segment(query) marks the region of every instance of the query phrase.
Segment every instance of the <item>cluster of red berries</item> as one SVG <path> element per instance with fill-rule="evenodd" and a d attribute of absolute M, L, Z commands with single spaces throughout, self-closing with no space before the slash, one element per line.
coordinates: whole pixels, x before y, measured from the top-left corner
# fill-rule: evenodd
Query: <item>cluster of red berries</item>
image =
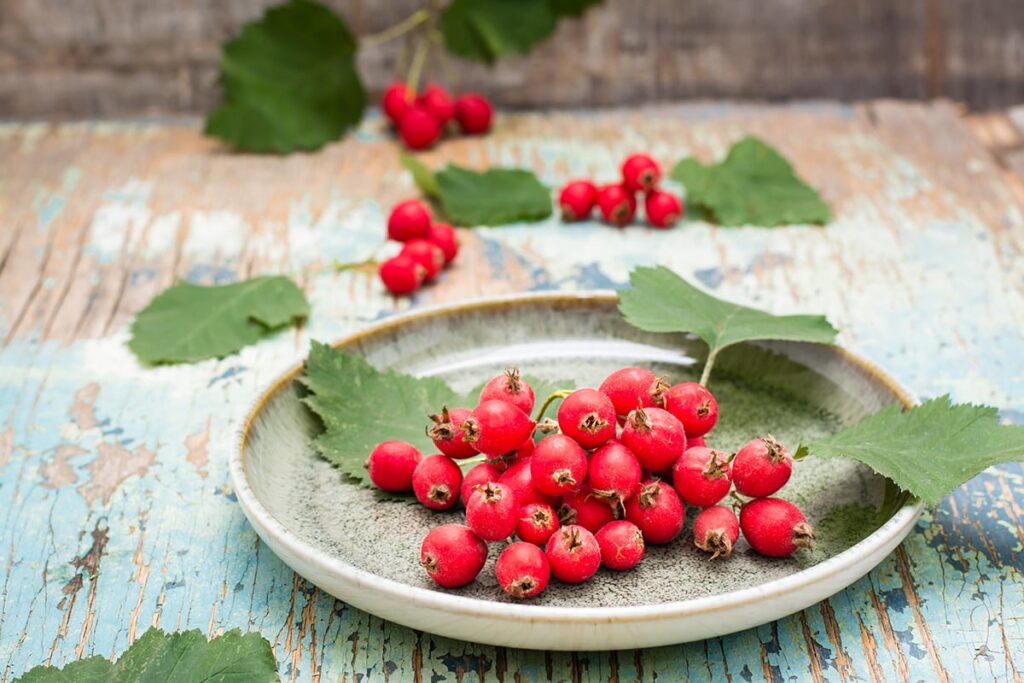
<path fill-rule="evenodd" d="M 430 84 L 419 94 L 410 90 L 405 83 L 395 82 L 384 91 L 381 104 L 383 111 L 396 127 L 400 137 L 407 147 L 414 150 L 424 149 L 434 144 L 441 136 L 448 123 L 455 120 L 463 134 L 481 134 L 489 130 L 494 110 L 487 98 L 475 93 L 464 93 L 454 100 L 446 89 L 436 84 Z"/>
<path fill-rule="evenodd" d="M 683 205 L 679 198 L 669 192 L 659 189 L 658 184 L 661 177 L 660 166 L 648 155 L 639 153 L 628 156 L 621 168 L 623 182 L 607 184 L 599 187 L 589 180 L 572 180 L 560 191 L 559 202 L 563 219 L 567 221 L 588 219 L 596 205 L 605 221 L 616 226 L 625 226 L 633 220 L 637 207 L 637 193 L 643 193 L 646 217 L 649 224 L 657 228 L 669 228 L 683 216 Z"/>
<path fill-rule="evenodd" d="M 403 243 L 401 253 L 382 262 L 379 268 L 379 275 L 384 285 L 393 295 L 409 295 L 423 283 L 433 280 L 441 270 L 453 261 L 458 253 L 459 245 L 455 229 L 450 224 L 433 221 L 428 207 L 421 201 L 412 199 L 401 202 L 394 206 L 388 218 L 387 229 L 388 238 Z"/>
<path fill-rule="evenodd" d="M 741 530 L 756 553 L 783 557 L 808 544 L 813 535 L 801 511 L 783 499 L 769 498 L 791 477 L 792 459 L 771 436 L 750 441 L 732 459 L 705 445 L 704 438 L 718 420 L 718 405 L 713 395 L 701 384 L 690 382 L 671 385 L 644 368 L 623 368 L 610 374 L 598 389 L 582 388 L 567 394 L 558 409 L 557 420 L 539 424 L 540 431 L 552 432 L 534 444 L 533 390 L 514 368 L 493 379 L 483 388 L 476 408 L 443 408 L 427 429 L 440 454 L 424 457 L 412 444 L 396 441 L 381 442 L 365 462 L 372 482 L 386 491 L 412 491 L 423 505 L 440 511 L 464 503 L 467 524 L 445 524 L 430 531 L 422 543 L 420 560 L 428 575 L 443 587 L 458 587 L 473 581 L 487 561 L 487 544 L 517 536 L 519 540 L 506 546 L 497 560 L 496 573 L 501 587 L 514 598 L 530 598 L 544 590 L 552 576 L 565 583 L 579 583 L 592 577 L 601 565 L 613 570 L 629 570 L 641 561 L 647 544 L 667 544 L 683 530 L 686 504 L 703 508 L 694 522 L 695 545 L 715 557 L 730 555 Z M 739 521 L 733 509 L 719 504 L 735 484 L 737 492 L 756 498 L 743 504 Z M 486 458 L 464 474 L 456 461 L 479 454 Z"/>

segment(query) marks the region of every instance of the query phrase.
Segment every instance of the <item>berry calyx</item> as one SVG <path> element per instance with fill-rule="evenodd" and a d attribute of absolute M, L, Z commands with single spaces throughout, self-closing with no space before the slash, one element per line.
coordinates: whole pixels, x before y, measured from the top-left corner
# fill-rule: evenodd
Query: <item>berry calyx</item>
<path fill-rule="evenodd" d="M 499 400 L 485 400 L 480 403 L 462 424 L 461 428 L 464 434 L 464 440 L 469 443 L 479 452 L 491 457 L 498 457 L 518 449 L 531 436 L 536 423 L 524 412 L 508 402 Z"/>
<path fill-rule="evenodd" d="M 606 498 L 599 496 L 587 488 L 583 488 L 579 490 L 563 496 L 558 512 L 558 516 L 562 525 L 579 525 L 590 531 L 595 533 L 606 524 L 615 519 L 615 512 L 610 501 Z"/>
<path fill-rule="evenodd" d="M 428 209 L 422 201 L 413 199 L 400 202 L 393 207 L 389 215 L 387 224 L 388 238 L 401 242 L 405 242 L 411 239 L 428 237 L 431 223 L 431 217 Z"/>
<path fill-rule="evenodd" d="M 456 110 L 455 114 L 461 130 L 467 134 L 479 134 L 484 133 L 490 128 L 493 115 L 493 109 L 489 101 L 481 95 L 474 93 L 465 93 L 457 98 L 455 105 Z"/>
<path fill-rule="evenodd" d="M 620 184 L 609 184 L 599 188 L 597 194 L 597 204 L 605 221 L 616 226 L 623 226 L 627 224 L 633 219 L 636 209 L 636 200 L 634 194 Z"/>
<path fill-rule="evenodd" d="M 749 442 L 738 451 L 732 462 L 733 481 L 738 493 L 748 496 L 760 498 L 773 495 L 787 483 L 792 473 L 793 461 L 783 446 L 770 435 Z"/>
<path fill-rule="evenodd" d="M 489 462 L 485 462 L 474 466 L 464 475 L 460 493 L 460 499 L 464 504 L 468 502 L 475 488 L 483 485 L 489 482 L 498 482 L 502 475 L 502 471 L 494 464 Z"/>
<path fill-rule="evenodd" d="M 685 508 L 675 490 L 663 481 L 651 480 L 642 484 L 638 493 L 626 502 L 625 508 L 626 518 L 638 526 L 643 534 L 645 541 L 654 544 L 664 544 L 673 540 L 683 527 Z"/>
<path fill-rule="evenodd" d="M 594 389 L 585 388 L 574 391 L 562 401 L 557 414 L 559 426 L 563 434 L 573 439 L 581 446 L 588 449 L 595 448 L 615 437 L 616 427 L 616 417 L 614 405 L 608 397 Z"/>
<path fill-rule="evenodd" d="M 475 455 L 476 451 L 471 444 L 465 442 L 461 426 L 471 412 L 468 408 L 457 407 L 450 409 L 444 406 L 439 414 L 431 414 L 429 418 L 433 424 L 427 428 L 427 434 L 441 453 L 455 459 L 462 459 Z"/>
<path fill-rule="evenodd" d="M 717 422 L 718 414 L 718 405 L 716 400 L 709 390 L 701 384 L 694 382 L 685 382 L 670 387 L 664 394 L 664 408 L 674 415 L 683 425 L 688 438 L 695 437 L 700 437 L 710 432 Z"/>
<path fill-rule="evenodd" d="M 481 391 L 479 400 L 504 400 L 514 405 L 526 414 L 530 413 L 534 406 L 535 399 L 533 390 L 530 386 L 521 376 L 518 368 L 512 367 L 488 382 Z"/>
<path fill-rule="evenodd" d="M 382 442 L 375 447 L 364 464 L 371 482 L 379 488 L 385 491 L 398 492 L 406 492 L 412 490 L 412 482 L 413 472 L 422 459 L 422 453 L 411 444 L 405 442 L 392 440 Z"/>
<path fill-rule="evenodd" d="M 414 101 L 414 95 L 408 88 L 404 82 L 394 82 L 384 91 L 381 102 L 381 106 L 386 116 L 390 119 L 392 123 L 397 124 L 406 110 Z"/>
<path fill-rule="evenodd" d="M 466 520 L 471 529 L 485 541 L 497 541 L 508 537 L 514 532 L 518 523 L 519 504 L 512 489 L 500 483 L 488 482 L 475 488 L 466 502 Z"/>
<path fill-rule="evenodd" d="M 754 550 L 760 554 L 772 557 L 785 557 L 791 555 L 797 548 L 811 548 L 814 535 L 802 512 L 790 502 L 777 498 L 760 498 L 744 504 L 740 512 L 740 525 L 744 536 Z"/>
<path fill-rule="evenodd" d="M 655 228 L 670 228 L 681 218 L 683 211 L 682 202 L 673 194 L 668 192 L 655 190 L 647 194 L 645 201 L 645 211 L 648 222 Z"/>
<path fill-rule="evenodd" d="M 410 258 L 423 267 L 425 274 L 424 281 L 431 281 L 439 274 L 444 265 L 444 254 L 440 247 L 426 239 L 417 238 L 406 241 L 399 255 Z"/>
<path fill-rule="evenodd" d="M 587 454 L 579 444 L 571 438 L 562 434 L 551 434 L 538 442 L 530 459 L 533 485 L 542 493 L 551 496 L 557 497 L 577 489 L 581 486 L 588 471 Z"/>
<path fill-rule="evenodd" d="M 412 477 L 412 486 L 417 500 L 428 508 L 436 510 L 442 510 L 451 508 L 458 502 L 462 481 L 462 471 L 451 459 L 443 455 L 431 455 L 420 461 L 413 472 Z"/>
<path fill-rule="evenodd" d="M 507 594 L 518 599 L 532 598 L 542 592 L 548 584 L 551 572 L 548 559 L 544 551 L 532 543 L 514 542 L 504 549 L 496 562 L 495 570 L 498 582 Z"/>
<path fill-rule="evenodd" d="M 618 506 L 633 495 L 639 487 L 642 476 L 642 470 L 639 460 L 629 449 L 619 442 L 613 440 L 597 450 L 591 455 L 588 465 L 587 484 L 595 495 L 606 499 Z"/>
<path fill-rule="evenodd" d="M 438 246 L 443 252 L 445 265 L 450 264 L 458 254 L 459 244 L 456 230 L 450 225 L 446 223 L 431 223 L 426 239 Z"/>
<path fill-rule="evenodd" d="M 593 534 L 582 526 L 570 525 L 561 528 L 549 540 L 546 546 L 546 553 L 552 573 L 558 580 L 568 583 L 581 583 L 595 574 L 601 563 L 601 552 L 599 544 Z"/>
<path fill-rule="evenodd" d="M 559 528 L 560 523 L 554 509 L 548 504 L 535 502 L 520 507 L 519 518 L 516 528 L 516 534 L 521 540 L 538 545 L 544 545 L 555 531 Z"/>
<path fill-rule="evenodd" d="M 400 255 L 385 260 L 379 267 L 379 276 L 386 289 L 392 294 L 398 296 L 409 294 L 416 290 L 423 281 L 427 272 L 423 266 L 408 256 Z"/>
<path fill-rule="evenodd" d="M 624 162 L 621 169 L 624 187 L 633 192 L 649 192 L 656 186 L 661 176 L 660 168 L 653 158 L 646 154 L 638 153 L 629 156 Z"/>
<path fill-rule="evenodd" d="M 586 180 L 574 180 L 566 184 L 562 189 L 559 196 L 559 204 L 563 220 L 570 221 L 582 220 L 590 217 L 597 200 L 597 189 L 593 182 Z"/>
<path fill-rule="evenodd" d="M 542 503 L 553 505 L 557 499 L 542 493 L 535 487 L 532 475 L 531 458 L 527 457 L 513 462 L 501 476 L 499 481 L 513 490 L 521 507 L 530 503 Z"/>
<path fill-rule="evenodd" d="M 704 447 L 687 448 L 675 463 L 672 475 L 675 488 L 685 503 L 699 507 L 709 507 L 715 505 L 727 495 L 731 486 L 732 478 L 730 464 L 726 455 L 722 452 Z"/>
<path fill-rule="evenodd" d="M 423 107 L 415 104 L 408 107 L 401 115 L 398 125 L 399 135 L 407 147 L 414 150 L 420 150 L 431 146 L 439 139 L 441 132 L 441 125 L 435 117 Z"/>
<path fill-rule="evenodd" d="M 455 117 L 455 103 L 446 89 L 439 85 L 432 83 L 427 85 L 422 94 L 417 98 L 416 103 L 432 115 L 442 128 L 446 123 Z"/>
<path fill-rule="evenodd" d="M 485 542 L 474 534 L 470 528 L 457 524 L 445 524 L 432 529 L 423 540 L 420 553 L 420 563 L 432 579 L 442 587 L 453 588 L 463 586 L 473 581 L 485 564 L 487 557 L 487 547 Z"/>
<path fill-rule="evenodd" d="M 629 413 L 620 436 L 620 441 L 636 455 L 642 467 L 651 472 L 658 472 L 671 467 L 686 448 L 686 435 L 682 424 L 671 413 L 659 408 L 637 408 Z"/>
<path fill-rule="evenodd" d="M 736 516 L 731 508 L 723 506 L 709 507 L 698 514 L 694 521 L 694 534 L 696 547 L 711 554 L 711 559 L 715 559 L 720 556 L 729 557 L 741 531 Z"/>
<path fill-rule="evenodd" d="M 645 550 L 645 544 L 642 532 L 635 524 L 627 520 L 617 520 L 609 523 L 602 527 L 595 535 L 601 551 L 602 564 L 607 568 L 619 571 L 630 569 L 636 566 L 642 560 Z"/>
<path fill-rule="evenodd" d="M 642 368 L 626 367 L 615 371 L 608 376 L 599 387 L 599 391 L 607 396 L 612 402 L 618 416 L 625 416 L 638 405 L 642 407 L 654 407 L 663 405 L 663 395 L 669 386 L 665 381 L 655 376 L 653 372 Z"/>

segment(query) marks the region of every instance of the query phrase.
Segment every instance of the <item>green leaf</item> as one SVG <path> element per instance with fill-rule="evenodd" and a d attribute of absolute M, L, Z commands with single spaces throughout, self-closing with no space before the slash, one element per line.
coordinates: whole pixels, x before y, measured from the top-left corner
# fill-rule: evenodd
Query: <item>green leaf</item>
<path fill-rule="evenodd" d="M 567 16 L 580 17 L 591 7 L 601 3 L 602 0 L 549 0 L 553 11 L 559 17 Z"/>
<path fill-rule="evenodd" d="M 526 170 L 497 168 L 478 172 L 454 165 L 450 165 L 435 174 L 439 202 L 443 211 L 452 223 L 460 225 L 481 225 L 492 226 L 523 221 L 535 222 L 547 218 L 552 213 L 552 202 L 549 190 L 541 184 L 534 174 Z"/>
<path fill-rule="evenodd" d="M 270 9 L 258 20 L 245 24 L 240 35 L 223 46 L 220 80 L 224 93 L 224 102 L 207 117 L 205 132 L 221 139 L 238 149 L 247 151 L 285 153 L 296 149 L 313 150 L 341 137 L 346 130 L 360 121 L 365 107 L 365 94 L 355 67 L 356 41 L 343 20 L 326 6 L 310 0 L 292 0 L 287 3 Z"/>
<path fill-rule="evenodd" d="M 692 157 L 684 159 L 677 164 L 672 173 L 673 178 L 685 186 L 687 205 L 700 211 L 724 226 L 753 225 L 770 227 L 785 224 L 803 223 L 824 224 L 830 220 L 830 209 L 815 190 L 798 178 L 789 162 L 772 147 L 756 137 L 745 137 L 733 145 L 725 159 L 721 163 L 705 166 Z"/>
<path fill-rule="evenodd" d="M 309 316 L 309 305 L 303 293 L 289 278 L 282 276 L 264 276 L 233 284 L 209 287 L 179 282 L 158 295 L 134 319 L 129 347 L 145 364 L 189 362 L 226 356 L 297 320 Z"/>
<path fill-rule="evenodd" d="M 113 664 L 102 657 L 92 657 L 69 664 L 62 669 L 50 666 L 35 667 L 18 680 L 22 683 L 155 683 L 185 681 L 212 683 L 230 683 L 236 681 L 267 683 L 279 681 L 276 662 L 269 642 L 258 633 L 242 634 L 237 628 L 209 641 L 199 630 L 168 634 L 159 629 L 150 628 Z"/>
<path fill-rule="evenodd" d="M 550 36 L 555 31 L 556 17 L 550 0 L 454 0 L 441 14 L 439 27 L 446 47 L 452 53 L 465 58 L 490 64 L 505 55 L 526 53 L 536 44 Z"/>
<path fill-rule="evenodd" d="M 414 156 L 403 152 L 400 155 L 400 163 L 407 169 L 411 175 L 415 184 L 424 195 L 430 198 L 437 198 L 440 193 L 435 174 Z"/>
<path fill-rule="evenodd" d="M 904 411 L 894 404 L 835 434 L 800 446 L 797 458 L 809 453 L 821 458 L 844 457 L 860 461 L 891 480 L 902 489 L 932 505 L 938 505 L 946 495 L 988 467 L 1003 462 L 1024 459 L 1024 426 L 999 425 L 996 407 L 970 404 L 952 404 L 948 394 Z"/>

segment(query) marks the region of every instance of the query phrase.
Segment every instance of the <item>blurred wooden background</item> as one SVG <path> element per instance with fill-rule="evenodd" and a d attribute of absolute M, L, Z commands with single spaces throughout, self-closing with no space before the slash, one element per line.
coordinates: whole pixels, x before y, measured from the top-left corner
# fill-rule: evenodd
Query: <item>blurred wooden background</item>
<path fill-rule="evenodd" d="M 629 104 L 683 98 L 740 98 L 749 99 L 834 98 L 848 100 L 881 97 L 916 98 L 947 97 L 981 109 L 1024 101 L 1024 1 L 1010 0 L 608 0 L 581 20 L 564 20 L 556 35 L 527 57 L 505 60 L 495 69 L 451 60 L 458 87 L 486 92 L 507 107 Z M 219 99 L 216 80 L 220 43 L 276 0 L 0 0 L 0 118 L 62 118 L 203 112 Z M 382 29 L 424 4 L 424 0 L 328 0 L 360 35 Z M 370 90 L 377 91 L 391 78 L 400 42 L 361 52 L 361 72 Z"/>

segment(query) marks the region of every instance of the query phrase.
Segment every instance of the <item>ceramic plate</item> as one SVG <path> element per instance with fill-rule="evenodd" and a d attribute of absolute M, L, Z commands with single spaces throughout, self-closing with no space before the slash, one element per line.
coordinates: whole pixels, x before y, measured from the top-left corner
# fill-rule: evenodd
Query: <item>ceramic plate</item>
<path fill-rule="evenodd" d="M 669 546 L 652 547 L 636 570 L 618 573 L 603 569 L 581 586 L 553 583 L 540 597 L 528 602 L 510 602 L 495 583 L 492 566 L 500 545 L 493 545 L 489 564 L 473 584 L 457 590 L 438 589 L 417 564 L 420 541 L 433 526 L 463 518 L 460 512 L 435 513 L 415 504 L 377 502 L 372 491 L 349 485 L 308 446 L 318 426 L 299 399 L 299 365 L 278 379 L 259 397 L 244 424 L 230 467 L 238 502 L 265 543 L 299 574 L 346 602 L 388 620 L 444 636 L 497 645 L 544 649 L 588 650 L 645 647 L 702 639 L 755 626 L 800 610 L 843 589 L 870 570 L 898 545 L 917 519 L 919 507 L 905 507 L 864 538 L 843 538 L 830 520 L 836 505 L 873 505 L 881 502 L 885 480 L 850 460 L 801 460 L 783 494 L 801 506 L 821 538 L 815 551 L 794 558 L 772 559 L 758 556 L 741 540 L 731 558 L 712 563 L 694 547 L 688 528 Z M 441 376 L 458 390 L 468 390 L 514 363 L 527 374 L 551 380 L 569 379 L 578 386 L 596 386 L 612 369 L 639 364 L 677 381 L 694 377 L 703 344 L 686 335 L 647 334 L 623 323 L 613 294 L 574 295 L 552 294 L 501 298 L 420 311 L 380 323 L 336 344 L 380 367 L 392 367 L 412 374 Z M 732 451 L 753 437 L 770 433 L 793 449 L 801 438 L 829 433 L 896 400 L 908 406 L 912 401 L 894 382 L 866 362 L 835 347 L 781 342 L 739 345 L 721 353 L 710 385 L 720 404 L 720 423 L 707 439 L 711 446 Z M 395 415 L 395 419 L 425 421 L 425 415 Z"/>

